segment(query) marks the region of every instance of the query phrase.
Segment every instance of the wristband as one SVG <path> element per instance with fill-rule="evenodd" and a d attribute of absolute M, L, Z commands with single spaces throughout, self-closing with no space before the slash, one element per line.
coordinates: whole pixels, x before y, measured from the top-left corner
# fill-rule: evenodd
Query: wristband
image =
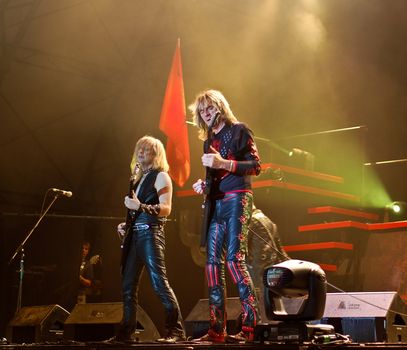
<path fill-rule="evenodd" d="M 232 172 L 233 166 L 233 160 L 230 160 L 229 168 L 229 172 Z"/>
<path fill-rule="evenodd" d="M 160 212 L 160 204 L 145 204 L 141 203 L 140 206 L 138 211 L 139 211 L 150 214 L 151 215 L 158 216 Z"/>

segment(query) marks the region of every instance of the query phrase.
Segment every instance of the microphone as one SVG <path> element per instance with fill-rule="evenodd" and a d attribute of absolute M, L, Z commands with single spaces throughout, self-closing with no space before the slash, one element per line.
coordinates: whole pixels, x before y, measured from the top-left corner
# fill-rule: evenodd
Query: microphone
<path fill-rule="evenodd" d="M 67 197 L 72 197 L 72 193 L 73 194 L 71 191 L 67 191 L 55 188 L 51 188 L 51 191 L 56 192 L 54 193 L 60 194 Z"/>
<path fill-rule="evenodd" d="M 221 114 L 221 113 L 219 110 L 215 115 L 213 119 L 208 127 L 209 130 L 213 130 L 212 129 L 217 123 L 217 121 L 218 119 Z"/>

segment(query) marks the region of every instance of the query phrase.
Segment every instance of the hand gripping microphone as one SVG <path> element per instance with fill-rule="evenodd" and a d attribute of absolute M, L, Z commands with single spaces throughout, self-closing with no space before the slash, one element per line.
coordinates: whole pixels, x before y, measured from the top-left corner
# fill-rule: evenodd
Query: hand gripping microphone
<path fill-rule="evenodd" d="M 60 194 L 67 197 L 72 197 L 72 193 L 71 191 L 67 191 L 55 188 L 51 188 L 51 191 L 56 192 L 54 193 Z"/>

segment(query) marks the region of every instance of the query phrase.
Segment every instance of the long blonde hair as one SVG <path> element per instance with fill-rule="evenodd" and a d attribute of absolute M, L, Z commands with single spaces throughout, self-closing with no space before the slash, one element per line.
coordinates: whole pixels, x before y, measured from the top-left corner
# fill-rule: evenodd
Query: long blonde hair
<path fill-rule="evenodd" d="M 201 117 L 199 111 L 203 105 L 214 105 L 219 109 L 221 113 L 220 117 L 228 126 L 238 121 L 237 120 L 232 111 L 229 104 L 224 96 L 220 91 L 212 89 L 207 89 L 197 94 L 194 101 L 188 108 L 192 114 L 194 124 L 199 128 L 199 135 L 200 139 L 205 140 L 207 137 L 207 133 L 208 127 Z"/>
<path fill-rule="evenodd" d="M 167 160 L 166 155 L 165 149 L 163 143 L 158 139 L 151 136 L 145 135 L 137 141 L 133 155 L 132 162 L 135 166 L 132 168 L 133 178 L 136 183 L 142 176 L 143 172 L 137 167 L 137 155 L 140 148 L 147 146 L 151 147 L 154 154 L 152 169 L 160 171 L 168 172 L 169 168 L 169 165 Z"/>

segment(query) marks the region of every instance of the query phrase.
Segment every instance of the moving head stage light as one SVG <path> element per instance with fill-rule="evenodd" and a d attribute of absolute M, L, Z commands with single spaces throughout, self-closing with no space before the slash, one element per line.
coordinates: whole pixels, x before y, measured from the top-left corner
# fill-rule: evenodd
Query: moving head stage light
<path fill-rule="evenodd" d="M 310 324 L 305 321 L 313 321 L 321 319 L 324 313 L 326 299 L 327 285 L 326 276 L 323 270 L 316 264 L 310 262 L 292 259 L 266 268 L 263 275 L 263 279 L 265 287 L 264 303 L 267 317 L 273 322 L 257 325 L 255 335 L 256 340 L 286 341 L 299 342 L 305 341 L 315 337 L 327 335 L 336 333 L 331 325 L 319 324 Z M 297 311 L 289 313 L 285 304 L 296 305 Z"/>
<path fill-rule="evenodd" d="M 265 290 L 265 307 L 267 316 L 271 319 L 283 321 L 288 320 L 304 321 L 321 319 L 323 315 L 325 306 L 327 286 L 326 283 L 326 276 L 323 270 L 316 264 L 310 262 L 297 260 L 288 260 L 265 269 L 264 274 L 264 283 L 267 288 Z M 295 314 L 288 314 L 285 309 L 281 297 L 290 298 L 302 298 L 303 302 L 299 311 Z"/>

